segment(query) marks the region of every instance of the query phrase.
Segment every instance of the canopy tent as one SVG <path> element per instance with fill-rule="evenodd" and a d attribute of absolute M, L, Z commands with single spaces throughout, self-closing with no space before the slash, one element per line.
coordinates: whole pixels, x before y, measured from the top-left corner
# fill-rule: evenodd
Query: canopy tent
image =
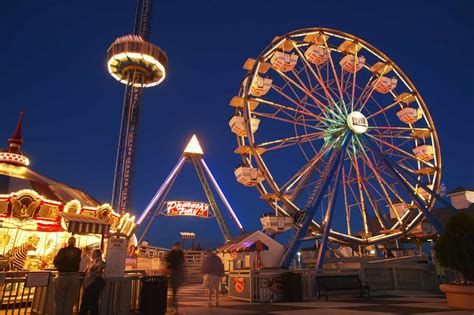
<path fill-rule="evenodd" d="M 4 163 L 0 163 L 0 194 L 9 194 L 9 193 L 25 189 L 29 189 L 33 190 L 46 199 L 66 203 L 72 200 L 78 200 L 83 206 L 96 207 L 100 205 L 100 203 L 92 197 L 83 191 L 59 182 L 37 173 L 27 167 Z"/>
<path fill-rule="evenodd" d="M 280 254 L 284 246 L 264 233 L 258 230 L 253 232 L 241 234 L 235 237 L 230 241 L 218 248 L 217 251 L 223 260 L 225 266 L 228 266 L 229 270 L 234 269 L 242 269 L 249 268 L 253 270 L 257 270 L 263 267 L 271 267 L 275 266 L 276 259 Z"/>
<path fill-rule="evenodd" d="M 64 219 L 68 232 L 75 234 L 108 234 L 111 225 L 98 218 L 88 215 L 79 214 L 63 212 L 57 214 Z"/>
<path fill-rule="evenodd" d="M 222 253 L 239 252 L 262 251 L 268 250 L 270 248 L 266 244 L 259 240 L 249 241 L 241 240 L 243 241 L 238 242 L 234 244 L 227 244 L 217 250 Z"/>

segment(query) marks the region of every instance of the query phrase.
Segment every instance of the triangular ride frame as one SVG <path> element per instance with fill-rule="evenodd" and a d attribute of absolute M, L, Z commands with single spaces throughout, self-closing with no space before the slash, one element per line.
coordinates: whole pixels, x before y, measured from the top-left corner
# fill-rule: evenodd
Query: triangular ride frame
<path fill-rule="evenodd" d="M 195 134 L 193 135 L 186 147 L 180 159 L 147 206 L 137 221 L 141 225 L 150 214 L 152 209 L 155 209 L 138 241 L 140 243 L 151 226 L 154 219 L 160 212 L 164 205 L 166 197 L 180 172 L 185 161 L 190 161 L 195 169 L 210 205 L 210 211 L 217 221 L 224 238 L 227 243 L 231 238 L 229 230 L 218 207 L 209 184 L 208 178 L 217 192 L 221 200 L 228 210 L 232 218 L 239 228 L 243 233 L 243 227 L 219 186 L 213 175 L 202 157 L 204 153 Z"/>

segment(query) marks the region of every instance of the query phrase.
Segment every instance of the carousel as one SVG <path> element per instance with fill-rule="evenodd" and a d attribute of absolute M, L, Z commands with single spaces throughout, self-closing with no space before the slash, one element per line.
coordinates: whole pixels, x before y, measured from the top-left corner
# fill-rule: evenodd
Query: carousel
<path fill-rule="evenodd" d="M 21 133 L 23 114 L 22 112 L 15 132 L 8 142 L 8 149 L 0 152 L 0 270 L 8 271 L 23 270 L 41 270 L 53 268 L 53 259 L 58 250 L 64 246 L 69 236 L 74 235 L 77 239 L 77 246 L 83 249 L 104 248 L 108 235 L 120 235 L 130 238 L 136 226 L 134 222 L 135 218 L 127 213 L 119 214 L 113 210 L 109 204 L 102 204 L 86 193 L 78 189 L 56 181 L 35 172 L 29 168 L 30 160 L 20 151 L 23 141 Z"/>

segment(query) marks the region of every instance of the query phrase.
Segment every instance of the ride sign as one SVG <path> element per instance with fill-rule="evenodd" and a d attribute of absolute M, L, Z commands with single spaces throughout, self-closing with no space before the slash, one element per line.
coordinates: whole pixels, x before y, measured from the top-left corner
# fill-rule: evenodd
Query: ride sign
<path fill-rule="evenodd" d="M 208 218 L 209 210 L 209 204 L 204 203 L 200 202 L 190 201 L 167 201 L 167 216 L 196 216 L 201 217 Z"/>

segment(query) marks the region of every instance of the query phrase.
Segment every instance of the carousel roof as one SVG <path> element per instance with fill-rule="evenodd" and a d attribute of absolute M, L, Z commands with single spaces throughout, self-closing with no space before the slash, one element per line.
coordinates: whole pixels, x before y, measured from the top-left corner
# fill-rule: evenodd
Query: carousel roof
<path fill-rule="evenodd" d="M 11 139 L 8 139 L 9 147 L 8 151 L 0 152 L 4 154 L 0 157 L 0 194 L 8 194 L 25 189 L 30 189 L 35 191 L 44 198 L 55 201 L 66 203 L 76 198 L 83 206 L 96 207 L 100 205 L 98 201 L 86 193 L 78 189 L 59 182 L 37 173 L 28 168 L 28 163 L 24 162 L 29 160 L 22 154 L 20 148 L 23 143 L 21 132 L 23 114 L 22 112 L 16 130 Z"/>
<path fill-rule="evenodd" d="M 59 201 L 65 204 L 70 201 L 76 199 L 84 206 L 96 207 L 100 205 L 98 201 L 86 193 L 78 189 L 56 181 L 33 171 L 27 167 L 5 163 L 0 163 L 0 194 L 7 194 L 24 189 L 31 189 L 35 191 L 43 197 L 50 200 Z"/>

